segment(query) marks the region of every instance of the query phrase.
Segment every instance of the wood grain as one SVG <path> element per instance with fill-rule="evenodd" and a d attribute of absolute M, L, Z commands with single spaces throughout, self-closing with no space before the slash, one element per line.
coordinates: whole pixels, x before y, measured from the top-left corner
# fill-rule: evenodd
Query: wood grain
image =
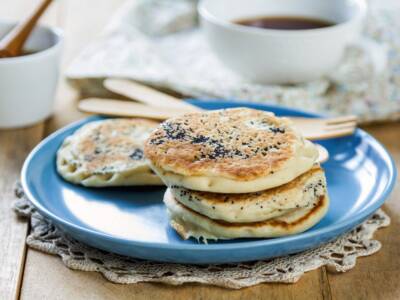
<path fill-rule="evenodd" d="M 228 300 L 245 299 L 323 299 L 322 286 L 320 280 L 320 271 L 311 272 L 304 276 L 297 284 L 261 284 L 257 286 L 240 290 L 230 290 L 222 288 L 191 284 L 180 286 L 171 286 L 160 284 L 145 283 L 126 285 L 114 284 L 107 281 L 99 273 L 75 271 L 66 268 L 57 257 L 47 255 L 34 250 L 29 249 L 22 292 L 22 299 L 128 299 L 140 300 L 145 299 L 181 300 L 192 299 L 224 299 Z"/>
<path fill-rule="evenodd" d="M 0 299 L 18 299 L 25 260 L 26 247 L 25 246 L 25 239 L 28 228 L 26 221 L 17 218 L 11 209 L 12 202 L 15 199 L 13 189 L 14 184 L 19 177 L 20 170 L 23 162 L 30 151 L 43 137 L 44 129 L 44 123 L 33 127 L 15 130 L 0 130 L 0 240 Z M 8 20 L 18 20 L 28 15 L 37 5 L 40 1 L 39 0 L 29 1 L 0 1 L 0 18 Z M 53 22 L 56 18 L 56 8 L 50 8 L 42 18 L 40 23 L 49 24 Z"/>
<path fill-rule="evenodd" d="M 25 239 L 28 227 L 26 220 L 19 220 L 11 210 L 12 203 L 15 199 L 13 188 L 14 184 L 18 180 L 21 166 L 26 156 L 33 147 L 41 140 L 43 133 L 44 125 L 39 125 L 33 128 L 9 131 L 0 131 L 0 215 L 0 291 L 1 299 L 12 299 L 17 298 L 25 259 Z"/>

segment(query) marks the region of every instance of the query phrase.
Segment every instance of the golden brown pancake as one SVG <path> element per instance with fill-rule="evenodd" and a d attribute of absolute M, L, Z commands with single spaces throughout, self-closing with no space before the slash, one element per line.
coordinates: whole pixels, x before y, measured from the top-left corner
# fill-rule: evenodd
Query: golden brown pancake
<path fill-rule="evenodd" d="M 313 226 L 321 220 L 328 210 L 329 204 L 329 199 L 327 194 L 318 197 L 318 201 L 311 207 L 296 209 L 284 215 L 271 219 L 263 221 L 248 223 L 229 223 L 224 221 L 211 219 L 179 203 L 173 196 L 168 188 L 163 198 L 170 215 L 171 226 L 176 230 L 183 239 L 187 239 L 193 237 L 199 240 L 207 241 L 209 239 L 215 240 L 222 239 L 247 238 L 266 238 L 290 235 L 305 231 Z"/>
<path fill-rule="evenodd" d="M 144 151 L 146 156 L 150 161 L 152 167 L 168 186 L 176 185 L 195 190 L 222 193 L 244 193 L 260 191 L 287 183 L 311 168 L 318 156 L 318 152 L 314 145 L 308 141 L 304 140 L 287 119 L 275 117 L 272 113 L 246 108 L 230 109 L 186 114 L 163 122 L 150 136 L 145 145 Z"/>
<path fill-rule="evenodd" d="M 284 215 L 299 208 L 305 208 L 310 207 L 319 201 L 318 197 L 326 194 L 326 181 L 323 170 L 318 166 L 316 166 L 285 185 L 259 192 L 240 194 L 225 194 L 195 191 L 176 186 L 171 186 L 170 190 L 176 200 L 185 206 L 195 211 L 212 219 L 221 220 L 228 222 L 255 222 L 269 219 Z"/>
<path fill-rule="evenodd" d="M 143 149 L 144 142 L 152 131 L 157 127 L 158 123 L 152 121 L 141 119 L 104 119 L 106 120 L 95 121 L 84 125 L 73 134 L 65 139 L 57 154 L 57 169 L 60 175 L 68 181 L 86 186 L 100 187 L 107 186 L 138 185 L 146 185 L 163 184 L 159 178 L 150 168 L 144 156 Z"/>

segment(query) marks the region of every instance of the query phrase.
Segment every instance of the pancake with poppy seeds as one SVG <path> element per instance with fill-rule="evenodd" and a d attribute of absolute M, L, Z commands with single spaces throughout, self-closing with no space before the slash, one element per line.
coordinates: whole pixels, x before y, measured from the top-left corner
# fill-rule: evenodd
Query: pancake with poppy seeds
<path fill-rule="evenodd" d="M 240 238 L 267 238 L 291 235 L 305 231 L 313 226 L 321 220 L 327 212 L 329 205 L 329 199 L 327 194 L 318 196 L 317 201 L 310 207 L 300 208 L 281 216 L 263 221 L 248 223 L 231 223 L 219 220 L 213 220 L 185 206 L 177 201 L 168 188 L 163 198 L 166 205 L 170 216 L 170 224 L 184 240 L 192 237 L 207 242 L 207 240 L 229 239 Z"/>
<path fill-rule="evenodd" d="M 91 187 L 120 186 L 145 185 L 162 185 L 162 181 L 150 168 L 144 156 L 143 149 L 144 142 L 150 134 L 158 125 L 157 122 L 141 119 L 106 119 L 88 123 L 83 126 L 72 135 L 66 138 L 57 153 L 57 169 L 59 174 L 66 180 L 73 183 Z"/>
<path fill-rule="evenodd" d="M 312 168 L 318 157 L 318 151 L 312 143 L 304 139 L 292 126 L 291 122 L 285 118 L 279 118 L 268 112 L 245 108 L 236 108 L 206 112 L 190 113 L 165 121 L 151 134 L 144 147 L 145 155 L 149 160 L 153 169 L 168 186 L 180 186 L 193 190 L 221 193 L 247 193 L 261 191 L 285 184 Z"/>
<path fill-rule="evenodd" d="M 221 220 L 228 222 L 253 222 L 267 220 L 281 216 L 298 209 L 310 207 L 319 201 L 319 196 L 326 195 L 326 181 L 323 170 L 319 166 L 315 166 L 310 170 L 288 183 L 278 187 L 258 192 L 237 194 L 225 194 L 195 191 L 176 186 L 171 186 L 170 190 L 176 200 L 188 208 L 212 219 Z"/>

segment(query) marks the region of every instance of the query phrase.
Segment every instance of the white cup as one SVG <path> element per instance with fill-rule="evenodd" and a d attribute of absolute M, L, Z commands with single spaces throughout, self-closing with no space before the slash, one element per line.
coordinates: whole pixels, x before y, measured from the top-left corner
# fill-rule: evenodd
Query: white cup
<path fill-rule="evenodd" d="M 339 62 L 347 45 L 357 40 L 362 26 L 362 22 L 366 12 L 365 0 L 224 0 L 201 0 L 198 9 L 204 31 L 212 48 L 217 56 L 227 67 L 246 78 L 256 82 L 271 84 L 300 83 L 316 79 L 332 70 Z M 235 24 L 234 21 L 261 16 L 295 16 L 315 18 L 330 21 L 336 25 L 322 28 L 303 30 L 283 30 L 256 28 Z"/>
<path fill-rule="evenodd" d="M 34 53 L 12 58 L 0 58 L 0 128 L 10 128 L 21 127 L 31 125 L 43 120 L 51 115 L 53 108 L 56 87 L 59 74 L 59 66 L 62 42 L 62 36 L 59 30 L 41 26 L 37 26 L 33 31 L 24 48 L 28 51 Z M 0 22 L 0 38 L 6 34 L 15 24 Z"/>

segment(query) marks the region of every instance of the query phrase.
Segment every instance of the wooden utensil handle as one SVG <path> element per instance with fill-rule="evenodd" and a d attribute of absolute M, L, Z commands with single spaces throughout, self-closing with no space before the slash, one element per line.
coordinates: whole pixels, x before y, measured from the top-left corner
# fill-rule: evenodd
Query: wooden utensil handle
<path fill-rule="evenodd" d="M 149 118 L 159 120 L 163 120 L 181 115 L 185 112 L 180 109 L 176 109 L 172 108 L 168 109 L 156 108 L 154 107 L 127 101 L 109 99 L 97 98 L 89 98 L 80 101 L 78 105 L 79 110 L 85 112 L 106 115 L 110 116 L 129 117 L 136 117 Z"/>
<path fill-rule="evenodd" d="M 38 20 L 50 4 L 51 4 L 52 0 L 43 0 L 42 2 L 28 18 L 24 21 L 20 23 L 11 30 L 0 42 L 0 49 L 7 52 L 11 56 L 17 56 L 21 53 L 23 45 L 33 29 Z"/>
<path fill-rule="evenodd" d="M 186 111 L 197 111 L 201 110 L 201 109 L 184 101 L 183 100 L 164 93 L 152 88 L 138 83 L 130 80 L 122 79 L 106 79 L 103 84 L 106 89 L 113 92 L 118 94 L 148 105 L 157 107 L 172 108 L 179 108 Z"/>

